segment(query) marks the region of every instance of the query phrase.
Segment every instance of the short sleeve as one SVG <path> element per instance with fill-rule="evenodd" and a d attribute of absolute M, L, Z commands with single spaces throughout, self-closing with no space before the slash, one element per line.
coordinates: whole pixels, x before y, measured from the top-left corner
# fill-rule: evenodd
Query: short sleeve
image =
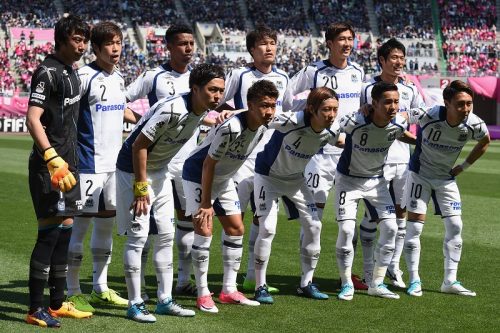
<path fill-rule="evenodd" d="M 134 81 L 127 87 L 126 93 L 126 97 L 128 101 L 133 102 L 140 98 L 144 97 L 151 91 L 152 87 L 153 74 L 153 70 L 148 70 L 142 74 Z"/>
<path fill-rule="evenodd" d="M 219 160 L 223 158 L 229 147 L 229 146 L 239 133 L 239 131 L 232 128 L 232 122 L 228 121 L 220 126 L 216 131 L 215 136 L 211 144 L 209 149 L 208 154 L 211 158 L 215 160 Z"/>
<path fill-rule="evenodd" d="M 237 71 L 237 69 L 233 70 L 228 74 L 226 79 L 224 95 L 220 103 L 220 105 L 226 103 L 232 99 L 233 99 L 236 93 L 239 84 L 240 76 Z"/>
<path fill-rule="evenodd" d="M 40 66 L 36 71 L 33 76 L 31 83 L 31 90 L 28 105 L 40 107 L 44 109 L 48 108 L 50 96 L 54 93 L 54 87 L 57 87 L 56 78 L 54 74 L 50 72 L 48 68 L 44 66 Z"/>
<path fill-rule="evenodd" d="M 171 104 L 169 103 L 162 103 L 161 101 L 151 107 L 151 109 L 155 110 L 153 115 L 146 123 L 141 131 L 147 138 L 153 142 L 157 140 L 170 126 L 171 124 L 175 122 L 177 118 L 174 113 L 169 111 Z"/>

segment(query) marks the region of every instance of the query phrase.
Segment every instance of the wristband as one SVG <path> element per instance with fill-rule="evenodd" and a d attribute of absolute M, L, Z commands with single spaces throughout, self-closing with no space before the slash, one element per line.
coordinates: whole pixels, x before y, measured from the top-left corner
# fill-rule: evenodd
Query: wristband
<path fill-rule="evenodd" d="M 462 170 L 464 171 L 470 167 L 472 165 L 466 161 L 464 161 L 461 165 Z"/>
<path fill-rule="evenodd" d="M 43 157 L 46 162 L 48 162 L 56 157 L 58 157 L 58 155 L 54 148 L 52 147 L 48 147 L 50 148 L 45 149 L 43 153 Z"/>
<path fill-rule="evenodd" d="M 134 184 L 134 196 L 136 197 L 140 197 L 147 196 L 148 194 L 148 183 L 147 181 L 139 182 L 135 181 Z"/>

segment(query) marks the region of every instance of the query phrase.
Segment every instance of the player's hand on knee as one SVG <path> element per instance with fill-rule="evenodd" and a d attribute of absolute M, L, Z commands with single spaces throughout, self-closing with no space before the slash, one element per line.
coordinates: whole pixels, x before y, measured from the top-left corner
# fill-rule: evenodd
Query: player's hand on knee
<path fill-rule="evenodd" d="M 134 201 L 132 205 L 136 216 L 146 215 L 148 211 L 148 207 L 150 206 L 150 199 L 148 191 L 148 181 L 134 181 Z"/>
<path fill-rule="evenodd" d="M 212 221 L 214 214 L 213 208 L 211 206 L 208 208 L 199 208 L 198 212 L 194 215 L 193 222 L 198 228 L 199 229 L 204 231 L 208 231 L 212 229 Z"/>
<path fill-rule="evenodd" d="M 47 165 L 48 170 L 51 178 L 51 183 L 54 188 L 59 188 L 62 192 L 66 192 L 70 190 L 75 186 L 77 182 L 75 177 L 69 170 L 68 165 L 57 153 L 53 147 L 50 147 L 44 151 L 44 159 Z"/>

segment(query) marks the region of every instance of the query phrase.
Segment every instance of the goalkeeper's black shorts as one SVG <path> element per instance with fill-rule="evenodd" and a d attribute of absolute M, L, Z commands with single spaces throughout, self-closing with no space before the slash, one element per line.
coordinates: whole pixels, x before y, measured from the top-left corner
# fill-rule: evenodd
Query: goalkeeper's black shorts
<path fill-rule="evenodd" d="M 35 171 L 29 169 L 29 183 L 30 191 L 37 219 L 42 219 L 57 216 L 69 217 L 81 214 L 82 205 L 81 198 L 79 178 L 78 173 L 72 172 L 77 180 L 77 184 L 70 191 L 66 192 L 61 195 L 60 191 L 52 187 L 49 172 L 36 170 Z"/>

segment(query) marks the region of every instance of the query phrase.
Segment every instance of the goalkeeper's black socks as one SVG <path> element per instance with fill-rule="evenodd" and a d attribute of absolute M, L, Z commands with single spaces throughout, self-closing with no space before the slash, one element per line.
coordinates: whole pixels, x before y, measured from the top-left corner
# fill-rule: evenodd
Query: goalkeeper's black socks
<path fill-rule="evenodd" d="M 58 225 L 54 225 L 39 230 L 37 239 L 32 253 L 30 262 L 29 279 L 28 285 L 29 287 L 30 309 L 30 313 L 35 312 L 38 308 L 43 307 L 43 297 L 45 285 L 49 277 L 51 259 L 54 249 L 56 246 L 61 230 Z"/>
<path fill-rule="evenodd" d="M 48 283 L 50 290 L 50 309 L 60 309 L 65 298 L 65 292 L 68 257 L 68 249 L 72 231 L 72 226 L 60 226 L 60 233 L 56 245 L 52 254 L 49 278 Z"/>

